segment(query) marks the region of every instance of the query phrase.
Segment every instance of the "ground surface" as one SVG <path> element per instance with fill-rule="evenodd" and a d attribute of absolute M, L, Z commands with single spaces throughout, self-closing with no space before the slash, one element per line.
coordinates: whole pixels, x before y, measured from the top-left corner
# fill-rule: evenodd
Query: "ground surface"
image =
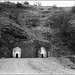
<path fill-rule="evenodd" d="M 59 62 L 60 58 L 59 59 L 51 57 L 49 58 L 14 58 L 4 59 L 0 59 L 0 74 L 6 73 L 5 74 L 11 73 L 10 74 L 12 73 L 15 74 L 13 73 L 18 74 L 37 74 L 41 73 L 42 75 L 43 73 L 50 74 L 75 74 L 75 73 L 74 69 L 68 68 L 70 67 L 65 67 L 66 65 L 66 63 L 69 64 L 73 64 L 71 63 L 67 63 L 68 62 L 70 61 L 68 60 L 63 60 L 63 57 L 61 61 L 60 60 Z M 63 61 L 67 61 L 65 62 Z"/>

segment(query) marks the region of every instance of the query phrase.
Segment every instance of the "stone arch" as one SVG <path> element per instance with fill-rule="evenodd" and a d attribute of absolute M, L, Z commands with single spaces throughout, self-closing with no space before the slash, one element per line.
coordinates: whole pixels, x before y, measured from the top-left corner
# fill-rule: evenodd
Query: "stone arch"
<path fill-rule="evenodd" d="M 40 41 L 35 41 L 36 53 L 36 57 L 38 57 L 36 58 L 41 57 L 40 54 L 40 48 L 43 47 L 46 49 L 47 57 L 51 56 L 50 55 L 50 53 L 49 49 L 51 45 L 49 44 L 51 43 L 48 43 Z"/>
<path fill-rule="evenodd" d="M 12 53 L 14 53 L 12 55 L 14 56 L 12 57 L 19 58 L 21 57 L 21 49 L 18 47 L 16 47 L 14 48 Z"/>
<path fill-rule="evenodd" d="M 48 57 L 48 54 L 45 48 L 46 47 L 41 47 L 38 51 L 38 57 L 44 58 Z"/>

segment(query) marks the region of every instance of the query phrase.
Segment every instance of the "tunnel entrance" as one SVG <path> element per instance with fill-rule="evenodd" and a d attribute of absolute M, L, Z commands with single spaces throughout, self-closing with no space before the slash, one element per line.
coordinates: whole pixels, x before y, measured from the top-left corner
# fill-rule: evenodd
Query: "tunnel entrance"
<path fill-rule="evenodd" d="M 18 54 L 16 54 L 16 58 L 18 58 Z"/>
<path fill-rule="evenodd" d="M 43 54 L 41 54 L 42 59 L 43 58 Z"/>
<path fill-rule="evenodd" d="M 15 47 L 13 50 L 13 57 L 18 58 L 22 57 L 21 56 L 21 49 L 19 47 Z"/>

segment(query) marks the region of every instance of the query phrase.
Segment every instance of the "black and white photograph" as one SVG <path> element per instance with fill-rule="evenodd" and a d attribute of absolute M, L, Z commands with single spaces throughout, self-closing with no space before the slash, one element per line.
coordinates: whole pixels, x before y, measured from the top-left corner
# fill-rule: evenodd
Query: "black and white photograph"
<path fill-rule="evenodd" d="M 54 74 L 61 75 L 59 74 L 65 75 L 69 75 L 75 74 L 75 1 L 65 0 L 0 0 L 0 74 L 21 74 L 39 74 L 39 75 L 43 74 L 56 75 Z"/>

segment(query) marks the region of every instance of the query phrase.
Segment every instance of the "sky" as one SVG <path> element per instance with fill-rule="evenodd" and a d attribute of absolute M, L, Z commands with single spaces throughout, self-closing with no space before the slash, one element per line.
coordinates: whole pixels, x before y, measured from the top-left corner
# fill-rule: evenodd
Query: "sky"
<path fill-rule="evenodd" d="M 45 1 L 43 0 L 42 1 L 36 0 L 29 0 L 31 1 L 27 0 L 0 0 L 1 1 L 11 1 L 17 3 L 17 2 L 21 2 L 28 1 L 30 5 L 31 4 L 32 5 L 37 2 L 40 2 L 42 6 L 51 6 L 55 5 L 59 7 L 63 7 L 74 6 L 75 5 L 75 1 L 74 0 L 72 1 L 68 1 L 70 0 L 66 1 L 63 0 L 59 1 L 60 0 L 55 1 L 51 0 L 52 1 L 48 0 L 50 1 L 46 0 Z"/>

